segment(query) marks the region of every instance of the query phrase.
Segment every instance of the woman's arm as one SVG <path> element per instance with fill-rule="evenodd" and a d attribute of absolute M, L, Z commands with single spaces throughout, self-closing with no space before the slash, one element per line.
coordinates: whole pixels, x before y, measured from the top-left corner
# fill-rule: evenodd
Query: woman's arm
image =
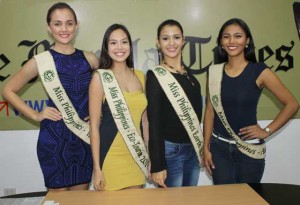
<path fill-rule="evenodd" d="M 90 127 L 90 133 L 91 147 L 93 162 L 93 173 L 94 177 L 93 182 L 94 188 L 97 190 L 103 190 L 105 186 L 105 182 L 103 174 L 100 167 L 100 134 L 99 130 L 101 117 L 102 107 L 102 102 L 104 95 L 102 84 L 100 80 L 100 76 L 96 73 L 94 73 L 92 77 L 92 78 L 89 89 L 89 105 Z"/>
<path fill-rule="evenodd" d="M 142 120 L 142 129 L 143 133 L 142 133 L 145 145 L 148 151 L 149 141 L 149 123 L 147 114 L 147 110 L 146 108 L 142 115 L 141 122 Z M 145 74 L 140 71 L 135 70 L 135 72 L 140 82 L 144 93 L 146 94 L 146 90 L 145 89 L 146 85 Z"/>
<path fill-rule="evenodd" d="M 147 114 L 147 112 L 146 109 L 142 115 L 142 121 L 143 137 L 146 148 L 149 154 L 149 124 Z M 148 173 L 149 177 L 147 178 L 151 179 L 151 163 L 150 161 L 148 168 Z"/>
<path fill-rule="evenodd" d="M 144 142 L 147 149 L 148 151 L 149 141 L 149 124 L 147 114 L 147 110 L 145 110 L 142 115 L 142 120 L 143 134 Z"/>
<path fill-rule="evenodd" d="M 99 60 L 95 54 L 87 51 L 84 51 L 84 54 L 92 69 L 98 69 L 99 67 Z"/>
<path fill-rule="evenodd" d="M 277 99 L 283 106 L 280 111 L 272 122 L 267 126 L 271 131 L 271 133 L 274 133 L 287 123 L 290 118 L 297 112 L 299 108 L 299 104 L 295 98 L 291 93 L 283 84 L 277 76 L 273 71 L 269 69 L 265 69 L 260 75 L 257 80 L 257 85 L 260 87 L 264 87 L 270 91 Z M 262 139 L 266 138 L 270 135 L 267 131 L 263 129 L 258 125 L 250 126 L 241 129 L 239 134 L 244 135 L 242 139 L 249 139 L 258 138 Z"/>
<path fill-rule="evenodd" d="M 206 106 L 205 110 L 203 127 L 204 143 L 204 165 L 209 174 L 211 175 L 212 173 L 211 169 L 213 169 L 216 167 L 215 166 L 212 160 L 212 155 L 210 151 L 210 143 L 213 129 L 214 125 L 214 110 L 210 100 L 209 90 L 208 88 L 208 84 L 207 82 L 206 91 Z"/>
<path fill-rule="evenodd" d="M 147 114 L 149 122 L 149 152 L 151 163 L 151 167 L 152 179 L 158 184 L 163 187 L 167 187 L 164 182 L 167 176 L 166 167 L 165 157 L 164 155 L 165 151 L 164 140 L 162 134 L 163 124 L 162 111 L 162 96 L 163 92 L 157 79 L 152 71 L 148 71 L 147 75 L 146 86 L 146 92 L 148 103 L 147 110 Z"/>
<path fill-rule="evenodd" d="M 17 93 L 26 85 L 29 81 L 30 80 L 38 75 L 38 71 L 36 62 L 34 58 L 32 58 L 15 74 L 8 81 L 3 88 L 2 93 L 3 97 L 19 111 L 24 115 L 29 118 L 35 121 L 41 121 L 46 118 L 55 121 L 62 119 L 61 114 L 57 109 L 49 107 L 46 107 L 43 111 L 39 113 L 34 110 L 30 107 L 21 99 Z"/>

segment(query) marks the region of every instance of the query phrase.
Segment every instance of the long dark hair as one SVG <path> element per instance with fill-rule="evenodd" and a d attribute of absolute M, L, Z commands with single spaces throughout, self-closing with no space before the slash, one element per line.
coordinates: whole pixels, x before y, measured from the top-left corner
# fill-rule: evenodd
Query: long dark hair
<path fill-rule="evenodd" d="M 180 23 L 177 21 L 173 19 L 168 19 L 164 21 L 158 26 L 157 33 L 157 39 L 158 41 L 161 33 L 161 30 L 166 26 L 177 26 L 180 30 L 182 34 L 183 38 L 184 36 L 184 32 L 182 27 Z M 164 58 L 163 53 L 158 48 L 159 59 L 161 62 Z"/>
<path fill-rule="evenodd" d="M 73 15 L 75 20 L 76 25 L 77 23 L 77 17 L 75 12 L 67 3 L 61 2 L 60 2 L 53 4 L 48 10 L 46 20 L 48 25 L 50 24 L 52 15 L 53 12 L 58 9 L 69 9 Z"/>
<path fill-rule="evenodd" d="M 245 58 L 249 61 L 253 62 L 257 62 L 255 51 L 254 41 L 252 35 L 248 26 L 243 20 L 236 18 L 232 18 L 224 23 L 221 28 L 218 35 L 217 40 L 217 48 L 215 51 L 215 59 L 214 59 L 216 64 L 219 63 L 227 62 L 228 61 L 228 57 L 227 54 L 224 49 L 222 49 L 221 41 L 222 39 L 222 35 L 226 27 L 233 24 L 239 25 L 242 28 L 246 35 L 246 38 L 249 38 L 249 43 L 247 47 L 245 47 L 244 54 Z"/>
<path fill-rule="evenodd" d="M 119 29 L 123 30 L 126 34 L 129 41 L 130 49 L 130 53 L 127 59 L 126 58 L 126 63 L 129 68 L 134 68 L 133 55 L 133 51 L 132 42 L 130 34 L 128 30 L 124 25 L 118 24 L 114 24 L 107 28 L 103 38 L 101 51 L 100 58 L 100 63 L 99 68 L 104 69 L 108 69 L 112 66 L 112 62 L 113 62 L 110 56 L 109 57 L 108 48 L 109 38 L 112 32 L 118 29 Z"/>

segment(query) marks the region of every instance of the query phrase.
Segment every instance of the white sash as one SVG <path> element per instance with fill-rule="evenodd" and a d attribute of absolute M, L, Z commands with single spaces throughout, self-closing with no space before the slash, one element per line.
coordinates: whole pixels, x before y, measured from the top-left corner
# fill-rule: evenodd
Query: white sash
<path fill-rule="evenodd" d="M 263 159 L 265 156 L 266 149 L 265 144 L 257 145 L 245 143 L 240 137 L 235 134 L 228 122 L 223 109 L 221 98 L 221 84 L 223 75 L 223 71 L 224 63 L 223 64 L 219 64 L 210 66 L 209 73 L 209 87 L 210 99 L 213 106 L 220 120 L 227 131 L 234 139 L 239 150 L 243 153 L 250 157 L 257 159 Z"/>
<path fill-rule="evenodd" d="M 132 156 L 143 172 L 146 177 L 148 177 L 149 156 L 142 138 L 140 134 L 137 130 L 135 126 L 131 116 L 125 99 L 116 79 L 112 71 L 108 69 L 99 69 L 95 71 L 97 71 L 101 79 L 105 96 L 107 101 L 113 117 L 118 129 L 122 136 Z"/>
<path fill-rule="evenodd" d="M 69 98 L 64 88 L 61 83 L 58 75 L 53 57 L 49 51 L 44 52 L 39 54 L 34 57 L 37 63 L 39 75 L 44 86 L 46 91 L 53 101 L 59 111 L 61 112 L 64 122 L 69 129 L 81 139 L 90 145 L 89 128 L 89 124 L 86 122 L 80 119 L 76 110 Z"/>
<path fill-rule="evenodd" d="M 152 70 L 165 93 L 167 97 L 171 103 L 188 134 L 195 150 L 200 164 L 202 164 L 203 152 L 203 135 L 200 127 L 200 123 L 196 114 L 191 104 L 182 87 L 168 70 L 161 66 L 156 66 Z"/>

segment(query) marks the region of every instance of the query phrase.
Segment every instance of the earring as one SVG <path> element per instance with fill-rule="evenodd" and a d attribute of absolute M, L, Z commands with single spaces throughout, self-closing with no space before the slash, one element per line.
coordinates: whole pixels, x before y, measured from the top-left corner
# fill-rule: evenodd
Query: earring
<path fill-rule="evenodd" d="M 248 44 L 247 43 L 245 47 L 248 48 Z"/>
<path fill-rule="evenodd" d="M 157 50 L 158 54 L 158 63 L 161 63 L 163 60 L 163 55 L 161 51 L 159 50 Z"/>

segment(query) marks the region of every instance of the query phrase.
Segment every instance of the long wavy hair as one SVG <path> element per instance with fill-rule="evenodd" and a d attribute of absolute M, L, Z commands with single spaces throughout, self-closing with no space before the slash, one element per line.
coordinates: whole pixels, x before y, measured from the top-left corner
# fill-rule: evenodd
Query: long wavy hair
<path fill-rule="evenodd" d="M 108 48 L 109 39 L 112 32 L 118 29 L 119 29 L 123 30 L 126 34 L 129 41 L 130 49 L 130 53 L 127 59 L 126 58 L 126 63 L 129 68 L 134 68 L 133 53 L 133 49 L 132 42 L 130 34 L 128 30 L 124 25 L 118 24 L 114 24 L 110 26 L 109 26 L 106 31 L 103 38 L 100 56 L 100 63 L 99 68 L 104 69 L 109 69 L 112 65 L 113 61 L 109 55 Z"/>
<path fill-rule="evenodd" d="M 243 20 L 236 18 L 232 18 L 224 23 L 221 28 L 218 35 L 217 40 L 217 48 L 215 51 L 215 59 L 214 59 L 216 64 L 219 63 L 227 62 L 228 60 L 228 56 L 224 49 L 223 49 L 221 44 L 222 36 L 223 33 L 227 26 L 235 24 L 238 25 L 242 28 L 246 35 L 246 38 L 249 38 L 249 43 L 247 47 L 245 47 L 244 54 L 245 59 L 252 62 L 257 62 L 255 51 L 254 41 L 252 35 L 248 26 Z"/>

